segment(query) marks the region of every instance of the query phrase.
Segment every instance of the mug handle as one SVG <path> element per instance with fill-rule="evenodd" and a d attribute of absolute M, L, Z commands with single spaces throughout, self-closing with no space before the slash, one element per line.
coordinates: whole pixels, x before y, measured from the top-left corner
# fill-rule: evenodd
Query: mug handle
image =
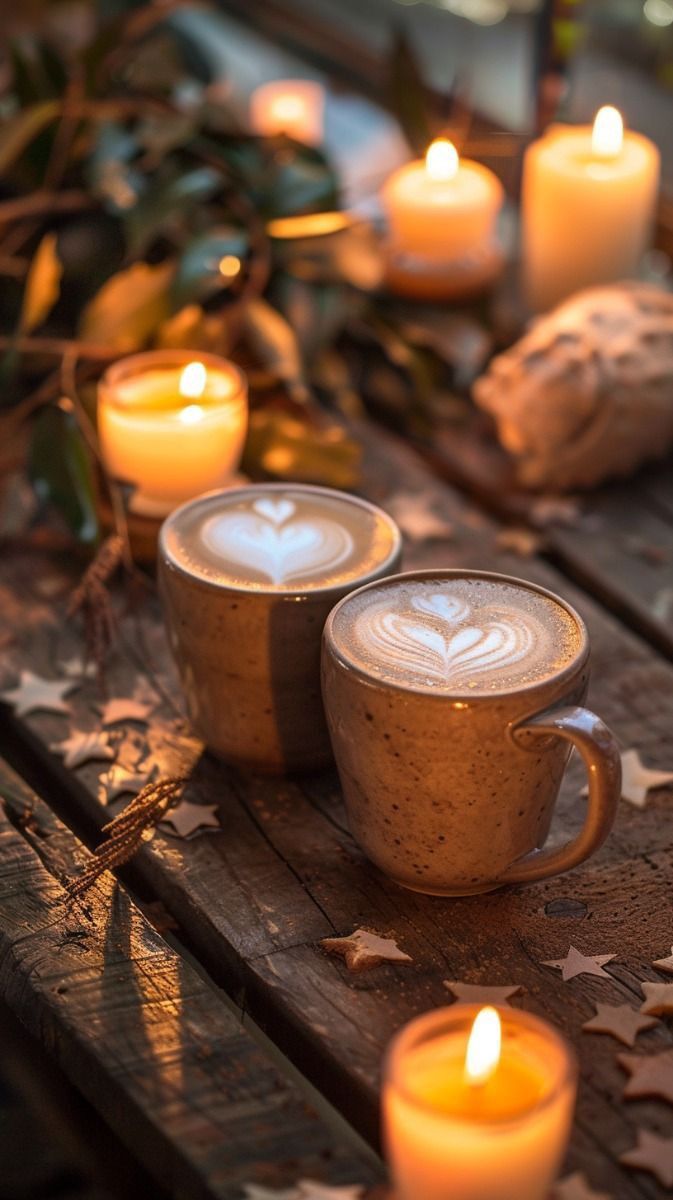
<path fill-rule="evenodd" d="M 584 825 L 576 837 L 564 846 L 557 849 L 536 849 L 513 863 L 498 879 L 500 884 L 526 883 L 564 872 L 580 864 L 601 846 L 613 825 L 621 792 L 621 763 L 618 745 L 612 733 L 602 720 L 588 709 L 574 706 L 547 710 L 516 725 L 511 732 L 517 741 L 520 734 L 558 736 L 571 743 L 580 753 L 588 774 L 588 801 Z"/>

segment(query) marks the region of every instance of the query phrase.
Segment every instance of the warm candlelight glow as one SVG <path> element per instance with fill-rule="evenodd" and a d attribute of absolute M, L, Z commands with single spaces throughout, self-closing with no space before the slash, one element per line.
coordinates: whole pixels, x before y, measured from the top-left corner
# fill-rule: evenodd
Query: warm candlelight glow
<path fill-rule="evenodd" d="M 205 366 L 201 362 L 195 361 L 186 365 L 180 376 L 178 389 L 180 396 L 190 399 L 198 399 L 203 395 L 207 380 L 207 374 Z M 183 413 L 190 410 L 199 406 L 189 406 Z M 184 419 L 183 414 L 180 419 Z"/>
<path fill-rule="evenodd" d="M 185 425 L 194 425 L 204 418 L 204 411 L 200 405 L 193 404 L 187 406 L 178 413 L 178 419 Z"/>
<path fill-rule="evenodd" d="M 480 1010 L 474 1021 L 468 1041 L 465 1059 L 465 1078 L 472 1085 L 480 1085 L 486 1083 L 495 1072 L 500 1062 L 501 1048 L 501 1023 L 497 1010 L 489 1006 Z"/>
<path fill-rule="evenodd" d="M 218 267 L 220 273 L 224 278 L 231 279 L 235 278 L 239 273 L 241 269 L 241 261 L 236 255 L 228 254 L 222 257 L 219 262 Z"/>
<path fill-rule="evenodd" d="M 247 428 L 247 391 L 245 378 L 233 364 L 205 352 L 200 360 L 190 361 L 190 352 L 179 350 L 153 350 L 119 360 L 105 371 L 98 388 L 98 425 L 104 462 L 112 477 L 134 487 L 128 503 L 132 512 L 160 519 L 178 505 L 199 494 L 225 485 L 238 467 Z"/>
<path fill-rule="evenodd" d="M 425 163 L 427 172 L 431 179 L 438 182 L 445 182 L 454 179 L 459 169 L 459 157 L 456 149 L 452 142 L 444 138 L 439 138 L 432 142 L 426 153 Z"/>
<path fill-rule="evenodd" d="M 618 110 L 611 106 L 603 106 L 598 112 L 594 122 L 591 141 L 593 154 L 597 157 L 603 159 L 611 159 L 616 157 L 620 154 L 623 144 L 623 120 Z"/>

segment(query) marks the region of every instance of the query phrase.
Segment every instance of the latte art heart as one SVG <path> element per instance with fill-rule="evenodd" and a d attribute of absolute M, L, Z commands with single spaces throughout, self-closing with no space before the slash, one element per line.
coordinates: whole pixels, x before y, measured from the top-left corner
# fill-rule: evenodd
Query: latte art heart
<path fill-rule="evenodd" d="M 256 572 L 265 580 L 278 586 L 321 572 L 328 574 L 352 555 L 354 547 L 352 536 L 347 529 L 326 517 L 294 517 L 296 509 L 292 501 L 263 499 L 255 502 L 252 511 L 232 512 L 213 517 L 203 525 L 201 536 L 208 549 L 234 565 Z"/>
<path fill-rule="evenodd" d="M 481 580 L 477 584 L 461 578 L 441 586 L 428 582 L 396 581 L 348 599 L 334 628 L 348 657 L 363 669 L 402 685 L 436 687 L 459 692 L 489 691 L 535 680 L 558 668 L 577 651 L 577 630 L 569 614 L 554 602 L 520 587 Z"/>
<path fill-rule="evenodd" d="M 448 616 L 432 624 L 422 622 L 415 616 L 382 611 L 368 622 L 367 636 L 371 641 L 372 651 L 398 663 L 403 663 L 442 683 L 446 683 L 518 663 L 530 652 L 534 639 L 532 629 L 514 614 L 506 619 L 487 621 L 482 625 L 469 624 L 469 608 L 457 630 L 452 632 L 453 619 Z M 418 604 L 413 607 L 423 611 Z"/>

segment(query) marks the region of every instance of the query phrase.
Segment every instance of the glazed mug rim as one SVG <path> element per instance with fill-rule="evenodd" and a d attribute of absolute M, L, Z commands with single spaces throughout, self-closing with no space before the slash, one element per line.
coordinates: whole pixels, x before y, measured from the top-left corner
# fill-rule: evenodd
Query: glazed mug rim
<path fill-rule="evenodd" d="M 158 556 L 163 564 L 186 578 L 191 583 L 215 592 L 232 592 L 263 600 L 273 599 L 308 600 L 330 597 L 341 598 L 345 588 L 350 592 L 381 582 L 382 578 L 394 578 L 385 572 L 398 558 L 402 549 L 402 534 L 393 517 L 377 504 L 348 492 L 313 484 L 288 482 L 254 482 L 233 487 L 220 487 L 201 494 L 186 501 L 168 514 L 162 523 L 158 538 Z M 219 582 L 198 576 L 176 560 L 166 545 L 167 531 L 186 508 L 213 500 L 217 496 L 237 496 L 261 490 L 268 491 L 295 491 L 332 497 L 381 517 L 389 528 L 392 538 L 391 548 L 386 557 L 371 570 L 357 574 L 351 579 L 328 585 L 267 588 L 233 581 Z"/>
<path fill-rule="evenodd" d="M 403 572 L 372 581 L 350 592 L 336 603 L 327 618 L 323 632 L 323 654 L 330 653 L 340 667 L 375 689 L 419 697 L 440 703 L 449 703 L 463 708 L 535 694 L 573 679 L 589 659 L 590 647 L 588 630 L 582 617 L 570 603 L 552 591 L 538 584 L 499 572 L 464 568 L 427 568 L 422 570 Z M 545 678 L 507 688 L 495 688 L 486 693 L 467 694 L 435 689 L 415 683 L 399 683 L 375 676 L 342 653 L 333 631 L 335 621 L 341 608 L 368 590 L 385 587 L 393 583 L 416 580 L 442 579 L 473 578 L 513 585 L 536 593 L 554 602 L 566 611 L 575 623 L 580 640 L 577 652 L 565 666 Z"/>

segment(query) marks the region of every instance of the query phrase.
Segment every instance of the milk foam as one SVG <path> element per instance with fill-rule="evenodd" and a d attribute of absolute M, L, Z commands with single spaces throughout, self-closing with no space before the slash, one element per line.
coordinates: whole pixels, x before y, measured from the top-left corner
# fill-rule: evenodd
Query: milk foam
<path fill-rule="evenodd" d="M 556 602 L 522 586 L 499 581 L 466 577 L 448 580 L 441 578 L 384 583 L 344 602 L 334 620 L 333 630 L 336 643 L 343 656 L 367 673 L 400 686 L 419 687 L 459 694 L 476 694 L 507 690 L 548 679 L 573 660 L 581 647 L 581 636 L 573 617 Z"/>
<path fill-rule="evenodd" d="M 395 525 L 378 510 L 339 493 L 324 489 L 266 487 L 262 485 L 203 497 L 182 508 L 164 525 L 164 549 L 178 566 L 210 582 L 269 590 L 312 589 L 360 580 L 388 560 L 396 547 Z"/>

